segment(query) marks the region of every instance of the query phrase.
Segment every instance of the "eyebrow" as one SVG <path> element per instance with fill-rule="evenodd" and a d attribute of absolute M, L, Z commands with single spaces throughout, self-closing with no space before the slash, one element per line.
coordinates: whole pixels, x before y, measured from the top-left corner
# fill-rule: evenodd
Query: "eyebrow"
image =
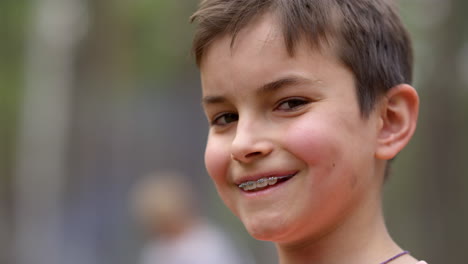
<path fill-rule="evenodd" d="M 292 86 L 303 84 L 307 84 L 309 83 L 316 82 L 306 78 L 297 76 L 289 76 L 287 77 L 281 78 L 277 80 L 267 83 L 263 85 L 258 89 L 256 93 L 259 95 L 276 92 L 287 87 Z"/>
<path fill-rule="evenodd" d="M 262 95 L 275 92 L 281 89 L 291 86 L 303 84 L 314 83 L 318 81 L 311 80 L 303 77 L 297 76 L 287 76 L 271 82 L 265 84 L 260 87 L 256 90 L 257 95 Z M 216 96 L 218 95 L 212 96 L 209 95 L 202 98 L 202 105 L 217 104 L 223 103 L 227 101 L 226 97 L 222 96 Z"/>

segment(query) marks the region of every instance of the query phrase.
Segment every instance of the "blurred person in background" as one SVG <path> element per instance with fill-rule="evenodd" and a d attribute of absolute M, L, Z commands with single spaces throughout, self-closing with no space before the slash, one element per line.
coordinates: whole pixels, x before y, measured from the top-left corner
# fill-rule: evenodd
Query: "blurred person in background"
<path fill-rule="evenodd" d="M 147 235 L 148 241 L 141 254 L 141 264 L 230 264 L 251 263 L 237 252 L 225 234 L 211 224 L 199 214 L 191 186 L 179 173 L 166 171 L 167 172 L 156 172 L 143 179 L 135 185 L 131 196 L 133 211 L 139 223 Z"/>

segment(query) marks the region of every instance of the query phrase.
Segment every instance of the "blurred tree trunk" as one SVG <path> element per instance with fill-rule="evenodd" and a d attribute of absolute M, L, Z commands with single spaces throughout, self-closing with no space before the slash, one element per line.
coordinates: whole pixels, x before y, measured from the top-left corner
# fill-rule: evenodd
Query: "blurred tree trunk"
<path fill-rule="evenodd" d="M 64 178 L 66 171 L 67 137 L 69 122 L 69 101 L 74 79 L 73 68 L 76 45 L 85 28 L 86 15 L 83 3 L 78 0 L 43 0 L 32 3 L 32 18 L 27 39 L 25 62 L 25 85 L 23 93 L 22 108 L 20 114 L 15 184 L 16 219 L 15 248 L 16 263 L 23 264 L 65 264 L 61 251 L 63 241 L 62 232 L 62 197 Z"/>
<path fill-rule="evenodd" d="M 19 76 L 20 68 L 19 62 L 21 56 L 23 39 L 22 28 L 22 24 L 17 21 L 24 18 L 25 14 L 24 7 L 15 0 L 4 0 L 0 2 L 0 34 L 3 38 L 0 42 L 0 263 L 12 263 L 11 254 L 12 248 L 11 244 L 13 231 L 12 206 L 11 191 L 13 151 L 15 147 L 16 121 L 17 96 L 19 92 L 18 88 L 21 77 Z"/>
<path fill-rule="evenodd" d="M 421 227 L 426 231 L 423 235 L 427 252 L 431 255 L 429 260 L 434 263 L 460 263 L 465 257 L 465 252 L 458 250 L 456 245 L 465 245 L 468 232 L 465 226 L 468 221 L 466 206 L 466 191 L 468 171 L 466 169 L 466 150 L 468 146 L 467 138 L 468 132 L 467 127 L 468 115 L 463 107 L 467 102 L 467 90 L 462 83 L 461 72 L 457 68 L 467 34 L 468 19 L 465 13 L 468 9 L 467 1 L 459 0 L 446 1 L 450 7 L 450 11 L 445 20 L 432 30 L 431 43 L 433 52 L 429 61 L 436 62 L 431 73 L 423 77 L 420 87 L 422 92 L 421 117 L 419 129 L 424 131 L 425 136 L 420 147 L 424 149 L 422 156 L 417 159 L 425 163 L 419 167 L 422 168 L 421 185 L 424 192 L 420 195 L 425 197 L 421 211 L 423 221 Z"/>
<path fill-rule="evenodd" d="M 65 214 L 66 236 L 70 238 L 65 244 L 65 252 L 70 258 L 67 263 L 72 264 L 132 263 L 134 259 L 128 252 L 128 247 L 122 246 L 129 242 L 128 238 L 119 239 L 127 232 L 127 226 L 122 223 L 125 219 L 126 205 L 125 189 L 131 179 L 131 162 L 135 156 L 129 155 L 133 131 L 130 103 L 137 90 L 134 84 L 133 69 L 133 54 L 136 48 L 131 46 L 134 40 L 130 26 L 132 22 L 122 6 L 139 4 L 126 1 L 86 0 L 90 11 L 91 27 L 79 48 L 79 56 L 76 62 L 76 89 L 73 94 L 71 131 L 69 141 L 70 147 L 74 150 L 70 154 L 70 172 L 66 184 L 67 192 L 65 196 Z"/>

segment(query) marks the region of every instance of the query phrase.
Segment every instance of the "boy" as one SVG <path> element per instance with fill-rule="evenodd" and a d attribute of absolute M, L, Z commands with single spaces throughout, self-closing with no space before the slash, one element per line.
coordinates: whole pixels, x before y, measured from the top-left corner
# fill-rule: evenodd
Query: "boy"
<path fill-rule="evenodd" d="M 275 242 L 280 264 L 373 264 L 377 263 L 414 264 L 418 261 L 397 245 L 387 232 L 382 214 L 381 194 L 388 163 L 408 143 L 416 127 L 419 100 L 415 89 L 411 85 L 412 52 L 409 37 L 393 7 L 385 0 L 205 0 L 191 19 L 198 23 L 193 48 L 201 74 L 204 109 L 210 124 L 205 156 L 206 167 L 223 201 L 243 223 L 253 238 Z"/>

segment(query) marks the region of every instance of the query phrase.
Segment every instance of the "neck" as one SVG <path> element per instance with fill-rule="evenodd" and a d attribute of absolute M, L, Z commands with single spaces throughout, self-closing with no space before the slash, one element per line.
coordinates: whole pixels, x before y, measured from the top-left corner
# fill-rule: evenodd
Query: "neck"
<path fill-rule="evenodd" d="M 339 264 L 343 263 L 352 264 L 378 264 L 403 251 L 391 238 L 386 228 L 382 213 L 380 196 L 376 195 L 373 199 L 367 199 L 367 202 L 363 204 L 350 216 L 346 217 L 346 222 L 340 224 L 325 235 L 299 243 L 283 244 L 276 244 L 281 264 Z M 412 257 L 406 256 L 403 263 L 399 260 L 392 261 L 392 264 L 407 263 L 414 263 Z"/>

